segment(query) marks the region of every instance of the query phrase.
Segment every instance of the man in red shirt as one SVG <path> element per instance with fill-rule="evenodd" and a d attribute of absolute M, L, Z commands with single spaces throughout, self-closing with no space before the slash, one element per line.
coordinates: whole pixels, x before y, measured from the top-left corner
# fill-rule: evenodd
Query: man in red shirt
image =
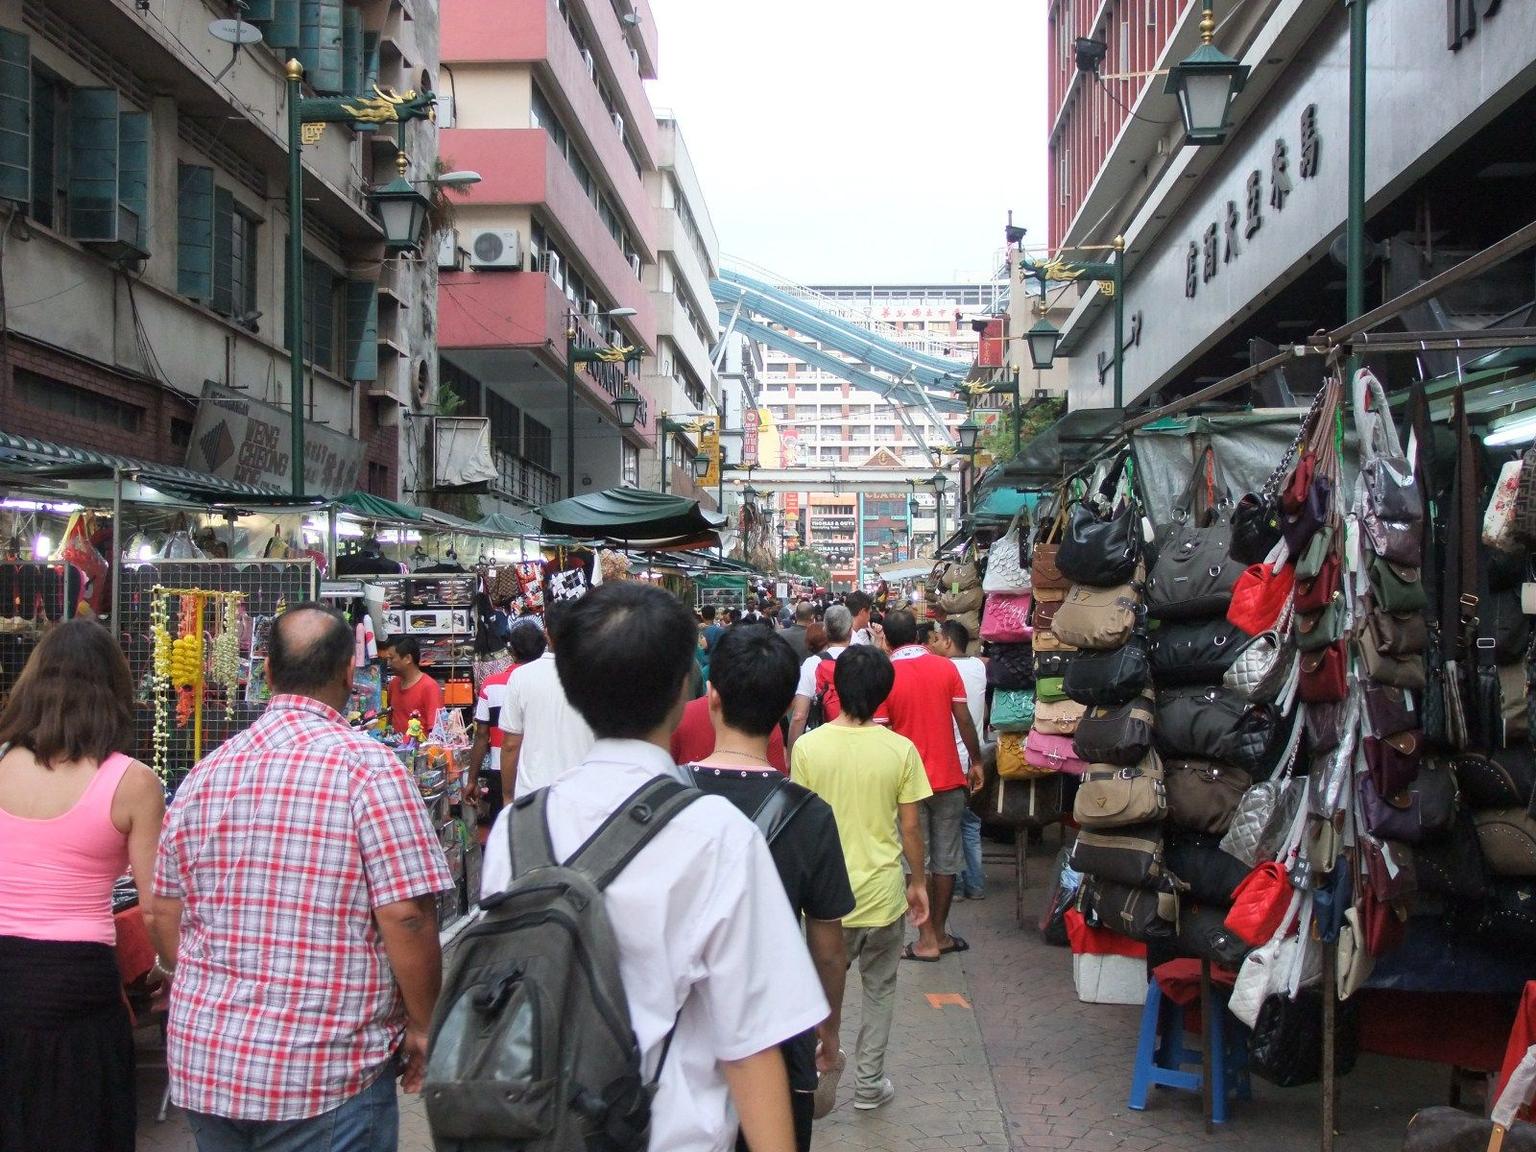
<path fill-rule="evenodd" d="M 671 738 L 671 752 L 674 762 L 680 765 L 702 762 L 713 754 L 716 742 L 716 731 L 710 714 L 708 694 L 689 702 L 685 707 L 681 721 Z M 767 757 L 770 767 L 787 776 L 788 768 L 782 731 L 776 724 L 768 736 Z"/>
<path fill-rule="evenodd" d="M 404 636 L 387 641 L 385 646 L 387 667 L 395 674 L 389 681 L 388 688 L 391 728 L 404 735 L 413 715 L 418 715 L 425 730 L 430 732 L 442 703 L 442 690 L 439 684 L 420 667 L 420 644 L 414 637 Z"/>
<path fill-rule="evenodd" d="M 961 830 L 968 790 L 979 791 L 983 781 L 979 743 L 967 702 L 965 685 L 953 662 L 932 654 L 919 644 L 916 620 L 911 612 L 902 608 L 886 615 L 883 626 L 896 678 L 883 710 L 892 731 L 909 739 L 918 749 L 934 795 L 921 802 L 922 823 L 928 856 L 930 919 L 920 927 L 918 940 L 906 946 L 904 959 L 933 962 L 943 955 L 969 949 L 963 938 L 948 935 L 946 924 L 956 878 L 965 868 Z M 969 774 L 962 767 L 955 739 L 956 727 L 972 762 Z"/>

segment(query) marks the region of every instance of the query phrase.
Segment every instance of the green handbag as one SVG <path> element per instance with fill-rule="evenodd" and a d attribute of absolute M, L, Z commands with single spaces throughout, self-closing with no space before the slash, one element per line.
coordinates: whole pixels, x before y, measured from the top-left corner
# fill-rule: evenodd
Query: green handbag
<path fill-rule="evenodd" d="M 1313 534 L 1297 563 L 1295 575 L 1297 581 L 1306 581 L 1314 579 L 1319 573 L 1331 548 L 1334 532 L 1333 525 L 1325 525 Z"/>
<path fill-rule="evenodd" d="M 1342 591 L 1336 591 L 1327 606 L 1312 613 L 1297 613 L 1295 617 L 1297 646 L 1301 651 L 1313 651 L 1328 647 L 1343 636 L 1346 616 L 1346 607 Z"/>
<path fill-rule="evenodd" d="M 1064 677 L 1056 676 L 1037 679 L 1036 685 L 1036 697 L 1038 701 L 1050 703 L 1066 700 L 1068 697 L 1064 689 Z"/>
<path fill-rule="evenodd" d="M 994 689 L 990 717 L 991 726 L 1000 732 L 1026 732 L 1033 724 L 1035 712 L 1035 693 L 1028 689 Z"/>
<path fill-rule="evenodd" d="M 1419 568 L 1389 561 L 1379 556 L 1373 556 L 1370 562 L 1368 575 L 1376 605 L 1387 612 L 1395 613 L 1425 610 L 1429 604 L 1423 585 Z"/>

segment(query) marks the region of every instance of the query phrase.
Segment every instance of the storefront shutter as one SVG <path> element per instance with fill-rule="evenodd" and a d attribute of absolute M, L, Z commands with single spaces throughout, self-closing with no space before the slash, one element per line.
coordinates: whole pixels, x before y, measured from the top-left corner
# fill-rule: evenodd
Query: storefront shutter
<path fill-rule="evenodd" d="M 148 186 L 150 157 L 149 136 L 150 115 L 140 112 L 123 112 L 118 119 L 119 154 L 118 187 L 118 202 L 133 214 L 131 221 L 134 234 L 118 237 L 147 252 L 149 224 Z M 123 217 L 125 228 L 130 222 L 127 217 Z"/>
<path fill-rule="evenodd" d="M 363 91 L 364 56 L 363 33 L 363 20 L 361 10 L 349 6 L 343 9 L 343 91 L 352 95 Z"/>
<path fill-rule="evenodd" d="M 6 29 L 0 29 L 0 199 L 28 205 L 31 198 L 30 174 L 31 74 L 29 36 Z"/>
<path fill-rule="evenodd" d="M 212 265 L 213 269 L 212 292 L 212 308 L 224 316 L 232 315 L 234 311 L 233 288 L 233 250 L 232 246 L 234 202 L 233 194 L 226 189 L 215 187 L 213 201 Z"/>
<path fill-rule="evenodd" d="M 178 164 L 178 290 L 180 294 L 205 303 L 212 301 L 214 192 L 213 169 L 205 166 Z"/>
<path fill-rule="evenodd" d="M 346 348 L 346 368 L 349 379 L 356 381 L 375 381 L 378 377 L 378 301 L 377 286 L 374 282 L 352 280 L 347 283 Z"/>
<path fill-rule="evenodd" d="M 69 106 L 69 177 L 67 194 L 70 235 L 76 239 L 90 241 L 109 241 L 117 239 L 118 169 L 118 93 L 113 88 L 77 88 L 71 91 Z"/>
<path fill-rule="evenodd" d="M 307 81 L 316 92 L 334 94 L 343 91 L 343 6 L 340 0 L 300 0 L 300 41 L 296 55 L 305 68 Z"/>

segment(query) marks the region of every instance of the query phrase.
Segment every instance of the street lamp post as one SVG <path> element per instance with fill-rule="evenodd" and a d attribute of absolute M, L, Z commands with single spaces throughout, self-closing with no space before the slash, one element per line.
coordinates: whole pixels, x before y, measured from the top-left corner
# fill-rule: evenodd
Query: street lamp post
<path fill-rule="evenodd" d="M 575 493 L 575 433 L 576 363 L 593 361 L 626 362 L 639 359 L 639 351 L 634 347 L 614 348 L 607 347 L 581 348 L 577 346 L 576 312 L 574 308 L 568 308 L 566 335 L 566 470 L 566 498 L 572 498 Z M 634 308 L 621 307 L 607 310 L 603 315 L 613 319 L 633 316 L 637 314 Z M 622 428 L 625 410 L 617 407 L 620 401 L 617 397 L 615 403 Z M 638 416 L 639 407 L 637 403 L 634 410 Z"/>
<path fill-rule="evenodd" d="M 938 559 L 940 547 L 944 539 L 944 495 L 948 482 L 947 477 L 941 472 L 936 472 L 927 482 L 934 490 L 936 498 L 936 533 L 934 549 L 934 558 Z"/>
<path fill-rule="evenodd" d="M 379 209 L 387 245 L 396 251 L 417 248 L 428 201 L 405 180 L 404 124 L 409 120 L 434 118 L 435 97 L 431 91 L 396 93 L 376 87 L 373 93 L 311 98 L 302 96 L 304 68 L 298 59 L 290 59 L 285 66 L 288 116 L 288 178 L 289 243 L 286 276 L 286 326 L 290 349 L 290 411 L 292 494 L 304 496 L 304 429 L 305 387 L 303 333 L 303 228 L 302 145 L 317 143 L 327 123 L 397 123 L 399 130 L 398 179 L 369 195 Z"/>
<path fill-rule="evenodd" d="M 1047 280 L 1083 280 L 1106 284 L 1113 298 L 1113 407 L 1123 408 L 1124 310 L 1124 275 L 1125 237 L 1118 235 L 1109 243 L 1114 257 L 1111 261 L 1081 262 L 1057 259 L 1045 264 L 1037 264 L 1024 257 L 1021 264 L 1024 275 L 1036 277 L 1040 284 L 1042 301 L 1045 297 Z M 1056 332 L 1043 315 L 1028 335 L 1031 348 L 1032 364 L 1040 369 L 1048 368 L 1054 359 Z M 1042 354 L 1049 342 L 1050 357 L 1042 363 L 1042 356 L 1036 353 L 1037 339 Z"/>

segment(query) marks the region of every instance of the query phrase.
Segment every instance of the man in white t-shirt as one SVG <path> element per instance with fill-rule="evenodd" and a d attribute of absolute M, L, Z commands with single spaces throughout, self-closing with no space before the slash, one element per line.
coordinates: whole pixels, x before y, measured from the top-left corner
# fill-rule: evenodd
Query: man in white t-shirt
<path fill-rule="evenodd" d="M 852 617 L 850 640 L 852 644 L 873 644 L 873 637 L 870 625 L 874 598 L 861 590 L 856 590 L 846 595 L 845 604 Z"/>
<path fill-rule="evenodd" d="M 806 731 L 812 703 L 818 693 L 818 670 L 823 663 L 829 664 L 828 672 L 821 674 L 821 681 L 828 682 L 830 675 L 830 663 L 850 646 L 853 626 L 853 616 L 847 607 L 834 605 L 826 610 L 823 620 L 828 639 L 828 645 L 821 653 L 809 656 L 803 661 L 791 712 L 789 731 L 786 743 L 786 752 L 792 751 L 794 742 Z M 836 717 L 825 715 L 823 722 Z"/>
<path fill-rule="evenodd" d="M 965 687 L 967 704 L 979 740 L 984 728 L 986 681 L 986 660 L 966 655 L 970 640 L 969 630 L 957 620 L 947 620 L 934 628 L 929 639 L 929 651 L 952 660 Z M 956 893 L 965 899 L 982 899 L 984 895 L 984 875 L 981 862 L 981 820 L 968 806 L 962 817 L 961 831 L 965 860 L 965 871 L 957 878 Z M 969 769 L 970 759 L 956 723 L 955 738 L 963 769 Z"/>
<path fill-rule="evenodd" d="M 547 651 L 538 659 L 520 668 L 509 680 L 498 721 L 503 737 L 501 752 L 502 789 L 509 801 L 550 784 L 559 773 L 579 763 L 591 748 L 595 738 L 589 725 L 570 703 L 557 672 L 556 655 L 559 634 L 573 602 L 555 600 L 546 610 Z"/>
<path fill-rule="evenodd" d="M 825 1021 L 829 1008 L 766 843 L 751 821 L 722 796 L 703 796 L 686 807 L 643 848 L 605 890 L 605 905 L 618 945 L 620 971 L 646 1077 L 653 1076 L 671 1034 L 654 1102 L 648 1148 L 653 1152 L 728 1152 L 740 1131 L 754 1152 L 794 1152 L 787 1074 L 778 1044 Z M 697 631 L 691 612 L 662 588 L 627 582 L 601 585 L 572 605 L 558 630 L 557 670 L 573 705 L 600 737 L 582 762 L 559 771 L 550 787 L 547 815 L 553 855 L 564 861 L 637 790 L 660 774 L 686 781 L 667 751 L 690 688 Z M 505 811 L 487 841 L 481 894 L 500 892 L 511 880 Z"/>

